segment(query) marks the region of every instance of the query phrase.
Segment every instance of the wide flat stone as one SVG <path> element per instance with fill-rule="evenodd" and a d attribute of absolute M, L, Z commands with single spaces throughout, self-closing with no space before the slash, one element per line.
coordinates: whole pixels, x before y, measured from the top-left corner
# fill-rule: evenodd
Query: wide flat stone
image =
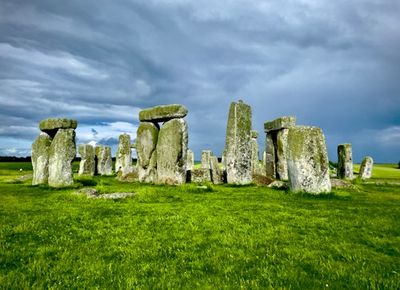
<path fill-rule="evenodd" d="M 173 104 L 169 105 L 163 105 L 145 109 L 139 112 L 139 120 L 142 122 L 148 122 L 146 121 L 155 122 L 165 122 L 172 119 L 177 118 L 183 118 L 187 115 L 188 111 L 187 108 L 182 105 L 178 104 Z"/>
<path fill-rule="evenodd" d="M 42 120 L 39 125 L 40 130 L 45 132 L 50 130 L 61 129 L 76 129 L 77 127 L 77 121 L 72 119 L 60 118 L 47 118 L 49 119 Z"/>
<path fill-rule="evenodd" d="M 267 133 L 271 131 L 279 130 L 284 129 L 288 129 L 294 127 L 296 124 L 296 117 L 292 116 L 284 116 L 274 120 L 264 123 L 264 131 Z"/>

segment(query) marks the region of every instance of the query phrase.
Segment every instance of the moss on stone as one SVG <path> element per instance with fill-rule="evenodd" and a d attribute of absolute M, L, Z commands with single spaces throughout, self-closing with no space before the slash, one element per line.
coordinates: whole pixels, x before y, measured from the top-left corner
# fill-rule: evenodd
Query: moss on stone
<path fill-rule="evenodd" d="M 274 131 L 282 129 L 288 129 L 294 127 L 296 122 L 296 117 L 292 116 L 284 116 L 271 121 L 269 121 L 264 123 L 264 131 L 267 133 L 271 131 Z"/>
<path fill-rule="evenodd" d="M 142 122 L 152 121 L 153 122 L 164 122 L 174 118 L 182 118 L 186 116 L 188 112 L 187 108 L 182 105 L 178 104 L 173 104 L 169 105 L 163 105 L 145 109 L 139 112 L 139 120 Z"/>

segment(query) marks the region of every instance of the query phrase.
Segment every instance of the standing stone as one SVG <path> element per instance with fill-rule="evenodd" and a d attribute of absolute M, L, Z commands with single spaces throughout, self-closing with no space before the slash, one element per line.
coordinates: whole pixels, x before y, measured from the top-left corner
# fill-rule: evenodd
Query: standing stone
<path fill-rule="evenodd" d="M 49 172 L 49 155 L 50 151 L 51 139 L 49 135 L 43 132 L 41 132 L 32 145 L 31 160 L 32 160 L 33 174 L 32 185 L 47 184 L 48 180 Z"/>
<path fill-rule="evenodd" d="M 182 184 L 186 182 L 186 171 L 188 139 L 188 130 L 186 121 L 183 119 L 173 119 L 164 123 L 159 132 L 157 147 L 156 151 L 157 153 L 157 167 L 158 183 L 167 184 Z"/>
<path fill-rule="evenodd" d="M 113 174 L 112 169 L 112 163 L 111 148 L 112 147 L 99 145 L 95 147 L 95 152 L 97 160 L 97 173 L 100 175 L 111 175 Z"/>
<path fill-rule="evenodd" d="M 139 180 L 141 182 L 155 183 L 157 180 L 157 153 L 156 149 L 157 145 L 157 141 L 159 136 L 159 126 L 151 122 L 141 122 L 137 130 L 136 148 L 137 152 L 137 164 Z"/>
<path fill-rule="evenodd" d="M 257 138 L 258 138 L 258 132 L 254 130 L 252 131 L 251 132 L 251 139 L 250 143 L 251 149 L 251 158 L 252 174 L 259 174 L 261 173 L 259 159 L 259 150 Z"/>
<path fill-rule="evenodd" d="M 211 150 L 204 150 L 202 151 L 201 160 L 201 168 L 207 169 L 211 169 L 211 158 L 213 155 Z"/>
<path fill-rule="evenodd" d="M 133 170 L 132 161 L 131 144 L 130 139 L 130 135 L 126 134 L 121 134 L 119 137 L 119 144 L 116 156 L 115 169 L 115 173 L 121 172 L 122 176 L 126 175 L 132 172 Z"/>
<path fill-rule="evenodd" d="M 49 186 L 54 187 L 60 187 L 69 186 L 73 184 L 72 162 L 76 154 L 75 133 L 74 129 L 58 129 L 58 130 L 52 142 L 50 147 L 49 168 L 49 177 L 48 182 Z"/>
<path fill-rule="evenodd" d="M 287 161 L 287 138 L 289 130 L 290 129 L 282 129 L 277 132 L 276 152 L 277 156 L 276 167 L 276 171 L 277 179 L 282 180 L 287 180 L 288 178 Z"/>
<path fill-rule="evenodd" d="M 363 179 L 367 179 L 371 178 L 372 174 L 373 165 L 373 161 L 372 157 L 368 156 L 366 156 L 363 160 L 360 166 L 359 177 L 359 178 Z"/>
<path fill-rule="evenodd" d="M 237 102 L 239 103 L 231 102 L 227 125 L 225 149 L 225 157 L 227 176 L 227 182 L 235 184 L 246 184 L 251 183 L 252 179 L 251 168 L 251 156 L 250 137 L 252 125 L 252 118 L 251 107 L 241 101 Z"/>
<path fill-rule="evenodd" d="M 325 139 L 324 135 L 321 129 L 316 127 L 311 127 L 299 126 L 290 129 L 287 138 L 288 150 L 287 155 L 289 182 L 290 189 L 294 192 L 306 192 L 314 194 L 327 193 L 331 192 L 331 184 L 329 176 L 329 169 L 328 158 Z"/>
<path fill-rule="evenodd" d="M 187 161 L 186 170 L 189 171 L 193 170 L 194 166 L 194 152 L 192 150 L 188 149 L 187 152 Z"/>
<path fill-rule="evenodd" d="M 80 165 L 78 175 L 86 175 L 93 176 L 95 173 L 95 150 L 93 146 L 88 144 L 81 144 L 78 149 L 79 153 L 81 157 Z"/>
<path fill-rule="evenodd" d="M 340 144 L 337 149 L 338 155 L 338 160 L 337 177 L 341 179 L 353 179 L 353 167 L 352 152 L 352 148 L 351 144 Z"/>
<path fill-rule="evenodd" d="M 276 167 L 275 158 L 276 160 L 275 153 L 275 146 L 273 140 L 272 134 L 268 133 L 266 136 L 265 160 L 264 167 L 265 165 L 265 172 L 266 176 L 273 178 L 276 178 Z"/>
<path fill-rule="evenodd" d="M 211 182 L 212 180 L 211 176 L 211 172 L 209 169 L 203 168 L 196 168 L 191 171 L 191 179 L 190 181 L 194 183 L 204 183 Z"/>
<path fill-rule="evenodd" d="M 224 183 L 224 173 L 219 166 L 218 162 L 218 158 L 215 156 L 211 156 L 210 161 L 211 179 L 214 184 L 220 184 Z"/>

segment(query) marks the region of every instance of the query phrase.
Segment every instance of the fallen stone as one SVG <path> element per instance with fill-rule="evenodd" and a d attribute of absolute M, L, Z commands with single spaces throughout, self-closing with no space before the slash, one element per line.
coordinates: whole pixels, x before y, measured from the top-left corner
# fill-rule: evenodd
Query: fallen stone
<path fill-rule="evenodd" d="M 191 182 L 194 183 L 200 183 L 211 182 L 211 170 L 206 168 L 196 168 L 191 171 Z"/>
<path fill-rule="evenodd" d="M 139 181 L 142 182 L 155 183 L 157 180 L 157 153 L 156 151 L 159 134 L 159 129 L 158 125 L 150 122 L 141 122 L 137 130 L 136 148 L 137 152 L 138 159 L 137 164 Z"/>
<path fill-rule="evenodd" d="M 116 173 L 121 172 L 122 176 L 123 175 L 129 174 L 133 170 L 132 161 L 131 144 L 130 139 L 130 135 L 128 134 L 121 134 L 119 137 L 119 145 L 117 151 L 115 165 L 115 171 Z"/>
<path fill-rule="evenodd" d="M 272 182 L 267 186 L 271 188 L 284 189 L 288 188 L 287 183 L 283 181 L 279 180 L 276 180 Z"/>
<path fill-rule="evenodd" d="M 112 164 L 111 147 L 107 146 L 99 145 L 95 147 L 95 152 L 97 160 L 97 174 L 105 176 L 108 176 L 113 174 L 112 169 Z"/>
<path fill-rule="evenodd" d="M 119 192 L 114 193 L 100 194 L 98 193 L 96 189 L 92 188 L 84 188 L 74 192 L 74 194 L 79 195 L 84 195 L 88 198 L 95 199 L 121 199 L 136 195 L 136 193 L 128 192 L 119 193 Z"/>
<path fill-rule="evenodd" d="M 235 184 L 248 184 L 252 182 L 251 151 L 250 143 L 252 123 L 252 118 L 251 107 L 240 100 L 238 103 L 232 102 L 230 107 L 227 126 L 225 148 L 224 152 L 225 156 L 225 163 L 227 175 L 227 182 Z"/>
<path fill-rule="evenodd" d="M 337 177 L 343 179 L 354 179 L 353 172 L 352 148 L 351 144 L 340 144 L 337 149 L 338 155 Z"/>
<path fill-rule="evenodd" d="M 75 133 L 74 129 L 59 129 L 56 134 L 52 142 L 50 147 L 49 166 L 49 175 L 48 182 L 49 186 L 54 187 L 63 187 L 72 185 L 73 183 L 72 162 L 76 154 Z"/>
<path fill-rule="evenodd" d="M 186 121 L 183 119 L 173 119 L 164 123 L 159 132 L 157 146 L 156 150 L 157 154 L 157 182 L 163 184 L 182 184 L 186 182 L 186 167 L 187 159 L 188 137 L 188 130 Z"/>
<path fill-rule="evenodd" d="M 32 185 L 47 184 L 49 175 L 49 159 L 50 153 L 51 139 L 49 135 L 43 132 L 42 131 L 33 143 L 32 146 L 31 158 L 33 170 L 33 174 Z"/>
<path fill-rule="evenodd" d="M 341 179 L 333 178 L 331 178 L 331 184 L 332 188 L 339 188 L 354 189 L 356 188 L 350 181 Z"/>
<path fill-rule="evenodd" d="M 331 184 L 329 176 L 329 169 L 328 158 L 325 139 L 324 135 L 321 129 L 316 127 L 297 126 L 290 129 L 287 137 L 288 153 L 288 164 L 289 186 L 291 191 L 296 192 L 305 192 L 314 194 L 327 193 L 331 192 Z"/>
<path fill-rule="evenodd" d="M 373 166 L 373 161 L 372 157 L 368 156 L 366 156 L 362 161 L 359 172 L 359 178 L 363 179 L 367 179 L 371 178 L 372 174 Z"/>
<path fill-rule="evenodd" d="M 83 176 L 81 175 L 86 175 L 93 176 L 95 173 L 95 151 L 94 147 L 88 144 L 81 144 L 78 149 L 78 151 L 81 157 L 80 165 L 78 175 Z"/>
<path fill-rule="evenodd" d="M 72 119 L 60 118 L 47 118 L 49 119 L 42 120 L 39 125 L 39 127 L 41 131 L 47 133 L 53 139 L 59 129 L 76 129 L 77 127 L 77 121 Z"/>
<path fill-rule="evenodd" d="M 272 131 L 284 129 L 288 129 L 294 127 L 296 122 L 296 117 L 292 116 L 284 116 L 271 121 L 264 123 L 264 129 L 266 133 Z"/>
<path fill-rule="evenodd" d="M 142 122 L 165 122 L 175 118 L 183 118 L 187 115 L 188 111 L 183 105 L 175 104 L 170 104 L 172 105 L 168 105 L 156 106 L 151 108 L 145 109 L 139 112 L 139 120 Z"/>

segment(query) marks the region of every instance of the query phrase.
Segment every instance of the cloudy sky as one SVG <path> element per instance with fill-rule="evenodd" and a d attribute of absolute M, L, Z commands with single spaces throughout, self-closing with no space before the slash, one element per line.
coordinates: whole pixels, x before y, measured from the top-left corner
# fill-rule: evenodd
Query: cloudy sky
<path fill-rule="evenodd" d="M 398 162 L 400 156 L 400 0 L 329 1 L 313 0 L 246 1 L 242 0 L 128 0 L 124 1 L 84 0 L 55 1 L 51 0 L 0 0 L 0 155 L 29 155 L 31 143 L 39 132 L 37 125 L 40 120 L 49 117 L 68 117 L 77 119 L 79 123 L 77 131 L 78 143 L 94 141 L 115 146 L 119 134 L 127 132 L 135 139 L 140 109 L 160 104 L 181 103 L 188 107 L 189 143 L 198 157 L 202 149 L 212 149 L 215 154 L 221 154 L 224 145 L 227 116 L 230 102 L 242 99 L 253 107 L 253 127 L 260 132 L 259 144 L 264 147 L 263 123 L 283 115 L 296 115 L 299 124 L 321 126 L 326 134 L 330 159 L 336 160 L 336 146 L 340 143 L 352 143 L 354 160 L 358 163 L 364 155 L 372 155 L 377 162 Z"/>

